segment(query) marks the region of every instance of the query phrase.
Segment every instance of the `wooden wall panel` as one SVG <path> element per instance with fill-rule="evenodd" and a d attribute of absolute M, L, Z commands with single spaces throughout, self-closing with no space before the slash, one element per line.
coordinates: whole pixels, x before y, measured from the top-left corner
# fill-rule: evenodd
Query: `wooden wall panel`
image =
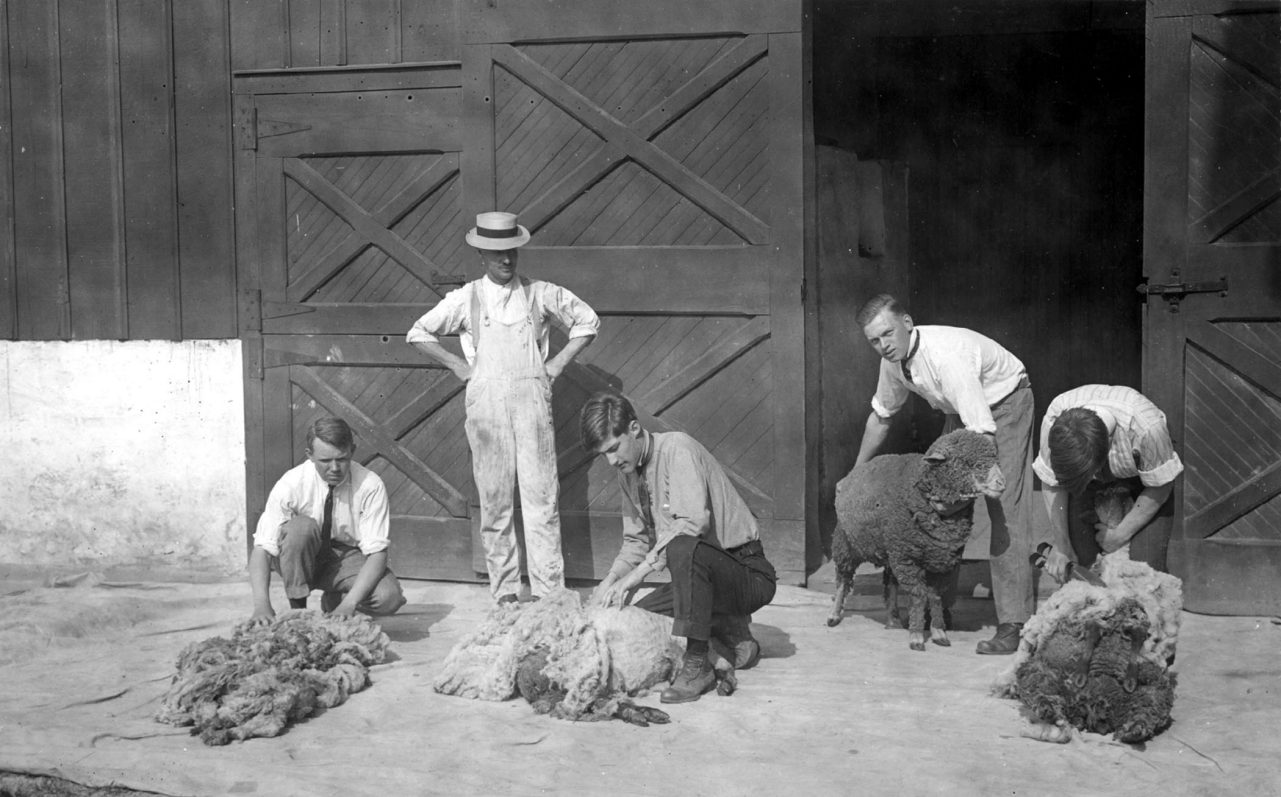
<path fill-rule="evenodd" d="M 233 48 L 232 65 L 236 71 L 306 69 L 451 61 L 459 59 L 456 0 L 232 0 L 230 7 Z"/>
<path fill-rule="evenodd" d="M 15 338 L 17 333 L 16 256 L 14 229 L 13 175 L 12 166 L 12 110 L 11 80 L 0 80 L 0 338 Z M 0 35 L 0 69 L 7 71 L 9 60 L 8 36 Z M 0 0 L 0 19 L 8 20 L 8 0 Z"/>
<path fill-rule="evenodd" d="M 171 0 L 160 4 L 143 0 L 62 0 L 48 3 L 7 2 L 0 6 L 6 50 L 0 51 L 0 84 L 5 88 L 5 114 L 13 114 L 0 138 L 5 232 L 1 265 L 4 317 L 0 334 L 15 339 L 142 339 L 223 338 L 237 335 L 233 241 L 227 0 Z"/>

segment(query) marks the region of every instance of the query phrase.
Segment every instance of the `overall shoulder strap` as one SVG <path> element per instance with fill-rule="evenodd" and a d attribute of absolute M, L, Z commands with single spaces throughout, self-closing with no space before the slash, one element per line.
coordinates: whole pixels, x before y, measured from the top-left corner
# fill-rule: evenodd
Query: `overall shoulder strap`
<path fill-rule="evenodd" d="M 537 292 L 533 290 L 531 282 L 528 278 L 520 276 L 520 285 L 525 299 L 534 336 L 536 340 L 541 340 L 545 324 L 545 312 L 538 298 Z"/>
<path fill-rule="evenodd" d="M 480 278 L 470 283 L 471 291 L 467 327 L 472 337 L 473 349 L 478 349 L 483 313 Z"/>

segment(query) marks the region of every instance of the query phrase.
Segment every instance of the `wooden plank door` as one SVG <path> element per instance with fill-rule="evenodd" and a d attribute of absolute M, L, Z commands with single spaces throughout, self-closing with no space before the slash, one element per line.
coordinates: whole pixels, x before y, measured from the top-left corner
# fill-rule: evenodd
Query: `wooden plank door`
<path fill-rule="evenodd" d="M 783 571 L 804 571 L 806 460 L 802 283 L 805 254 L 806 111 L 800 2 L 656 0 L 640 3 L 561 0 L 553 16 L 545 3 L 464 3 L 460 14 L 467 140 L 461 172 L 468 208 L 515 211 L 534 234 L 520 256 L 523 273 L 562 284 L 589 302 L 603 318 L 600 336 L 555 386 L 567 575 L 603 575 L 619 545 L 617 476 L 607 465 L 583 452 L 578 441 L 577 410 L 592 391 L 609 386 L 630 397 L 645 425 L 653 431 L 686 430 L 718 457 L 761 522 L 767 553 Z"/>
<path fill-rule="evenodd" d="M 302 457 L 307 426 L 321 414 L 345 418 L 358 434 L 357 458 L 380 475 L 387 485 L 392 509 L 393 567 L 403 577 L 473 579 L 469 498 L 473 491 L 469 456 L 463 432 L 462 385 L 446 370 L 435 366 L 406 344 L 403 337 L 413 321 L 463 278 L 454 274 L 475 260 L 463 250 L 465 224 L 460 175 L 462 146 L 460 67 L 456 62 L 434 65 L 236 73 L 238 246 L 244 297 L 250 523 L 255 522 L 273 480 Z"/>
<path fill-rule="evenodd" d="M 1149 296 L 1145 314 L 1144 390 L 1167 413 L 1186 471 L 1174 489 L 1169 569 L 1184 579 L 1186 607 L 1207 613 L 1270 614 L 1281 612 L 1281 359 L 1281 11 L 1275 2 L 1198 1 L 1149 3 L 1144 272 Z"/>

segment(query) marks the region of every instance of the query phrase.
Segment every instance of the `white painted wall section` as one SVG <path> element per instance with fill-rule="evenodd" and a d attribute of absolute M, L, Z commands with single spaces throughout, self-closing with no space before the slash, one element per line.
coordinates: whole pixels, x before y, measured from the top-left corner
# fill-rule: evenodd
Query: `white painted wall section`
<path fill-rule="evenodd" d="M 245 471 L 244 418 L 240 342 L 234 341 L 154 341 L 0 342 L 0 565 L 70 569 L 148 568 L 223 574 L 243 572 L 245 559 Z"/>

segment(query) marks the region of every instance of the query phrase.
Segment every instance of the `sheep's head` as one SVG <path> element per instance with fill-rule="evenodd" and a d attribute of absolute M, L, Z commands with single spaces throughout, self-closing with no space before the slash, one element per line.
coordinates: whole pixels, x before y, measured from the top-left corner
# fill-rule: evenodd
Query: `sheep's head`
<path fill-rule="evenodd" d="M 924 455 L 924 466 L 914 486 L 939 514 L 951 514 L 969 505 L 980 495 L 995 498 L 1000 496 L 1005 486 L 1004 478 L 997 463 L 997 452 L 992 436 L 961 429 L 940 437 Z"/>

